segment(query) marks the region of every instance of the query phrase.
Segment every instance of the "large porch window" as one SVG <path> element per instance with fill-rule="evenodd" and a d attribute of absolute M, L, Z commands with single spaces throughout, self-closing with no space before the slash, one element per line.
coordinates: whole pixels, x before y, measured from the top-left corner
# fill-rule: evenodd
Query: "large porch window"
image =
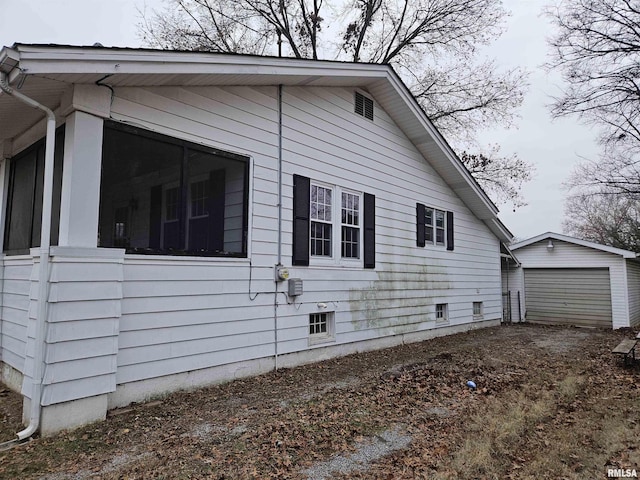
<path fill-rule="evenodd" d="M 99 231 L 99 246 L 125 248 L 128 253 L 181 255 L 212 255 L 243 257 L 247 255 L 248 171 L 249 163 L 247 157 L 208 148 L 188 142 L 108 121 L 105 125 L 102 166 Z"/>
<path fill-rule="evenodd" d="M 8 177 L 8 186 L 5 229 L 4 234 L 4 254 L 28 254 L 30 248 L 40 246 L 44 179 L 45 139 L 41 139 L 9 160 Z M 58 128 L 56 132 L 54 159 L 54 173 L 51 230 L 51 245 L 58 245 L 58 239 L 64 144 L 64 126 Z"/>

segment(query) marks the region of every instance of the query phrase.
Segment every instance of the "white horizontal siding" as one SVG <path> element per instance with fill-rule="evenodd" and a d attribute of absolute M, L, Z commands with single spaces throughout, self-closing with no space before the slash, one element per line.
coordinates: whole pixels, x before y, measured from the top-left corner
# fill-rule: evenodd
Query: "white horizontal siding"
<path fill-rule="evenodd" d="M 116 386 L 116 380 L 119 322 L 122 294 L 123 251 L 115 249 L 80 249 L 56 247 L 52 250 L 47 338 L 43 379 L 43 405 L 50 405 L 94 396 L 114 391 Z"/>
<path fill-rule="evenodd" d="M 593 268 L 604 267 L 609 268 L 611 287 L 611 300 L 614 329 L 629 326 L 628 292 L 625 261 L 622 256 L 553 239 L 554 249 L 547 249 L 547 239 L 515 250 L 514 252 L 524 269 L 531 268 Z"/>
<path fill-rule="evenodd" d="M 485 320 L 501 318 L 501 291 L 498 240 L 462 203 L 379 106 L 373 123 L 353 113 L 353 89 L 285 87 L 283 111 L 283 264 L 291 265 L 293 174 L 301 174 L 322 182 L 376 195 L 376 269 L 332 267 L 290 267 L 291 275 L 304 280 L 304 295 L 291 300 L 282 293 L 277 295 L 279 354 L 308 349 L 308 317 L 321 301 L 335 311 L 337 344 L 440 327 L 435 324 L 435 303 L 449 303 L 449 326 L 472 323 L 472 301 L 483 301 Z M 277 258 L 277 92 L 275 87 L 116 88 L 111 117 L 169 135 L 251 157 L 250 260 L 176 258 L 125 256 L 119 338 L 117 384 L 121 384 L 275 355 L 273 266 Z M 416 202 L 455 212 L 455 252 L 439 247 L 416 248 L 415 215 Z M 278 285 L 280 292 L 286 291 L 286 282 Z"/>
<path fill-rule="evenodd" d="M 163 259 L 130 262 L 126 257 L 118 358 L 118 384 L 186 371 L 274 355 L 273 288 L 273 268 L 252 268 L 251 293 L 249 282 L 250 266 L 245 262 L 210 262 L 186 264 L 175 262 L 168 269 Z"/>
<path fill-rule="evenodd" d="M 278 348 L 285 352 L 308 348 L 308 314 L 318 311 L 317 302 L 326 303 L 335 313 L 337 343 L 363 340 L 435 327 L 435 303 L 449 303 L 449 326 L 472 322 L 472 301 L 483 301 L 485 318 L 500 319 L 500 275 L 497 240 L 479 220 L 472 215 L 383 111 L 376 106 L 376 119 L 372 122 L 353 114 L 353 91 L 348 89 L 304 88 L 285 88 L 284 103 L 284 229 L 285 255 L 290 255 L 292 206 L 292 174 L 301 174 L 320 182 L 352 190 L 373 193 L 376 197 L 376 268 L 374 272 L 327 267 L 292 268 L 292 276 L 303 277 L 305 294 L 292 306 L 284 306 L 281 313 L 282 329 L 277 333 L 284 343 Z M 415 214 L 416 202 L 455 212 L 455 252 L 450 252 L 441 247 L 416 248 Z"/>
<path fill-rule="evenodd" d="M 510 292 L 511 306 L 511 319 L 513 322 L 524 321 L 525 312 L 524 293 L 525 295 L 523 268 L 514 266 L 511 262 L 507 271 L 503 262 L 502 273 L 502 290 L 503 294 Z"/>
<path fill-rule="evenodd" d="M 629 326 L 633 327 L 640 324 L 640 265 L 636 261 L 626 260 L 628 293 L 629 317 Z"/>
<path fill-rule="evenodd" d="M 30 281 L 33 265 L 32 257 L 21 256 L 15 257 L 9 256 L 3 258 L 2 276 L 2 306 L 0 310 L 0 319 L 2 323 L 0 327 L 0 360 L 23 374 L 24 369 L 27 335 L 27 327 L 29 315 L 30 293 L 31 286 Z"/>

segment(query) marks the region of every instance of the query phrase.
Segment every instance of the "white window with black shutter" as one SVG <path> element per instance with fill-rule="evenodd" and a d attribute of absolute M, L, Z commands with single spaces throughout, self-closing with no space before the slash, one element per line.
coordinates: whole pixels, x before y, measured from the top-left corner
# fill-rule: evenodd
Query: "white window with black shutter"
<path fill-rule="evenodd" d="M 375 195 L 353 191 L 339 186 L 320 183 L 299 175 L 294 175 L 294 194 L 293 265 L 305 266 L 312 265 L 334 265 L 375 268 Z"/>
<path fill-rule="evenodd" d="M 446 211 L 426 206 L 417 202 L 416 211 L 416 223 L 417 247 L 424 247 L 428 245 L 433 245 L 443 247 L 450 251 L 454 250 L 454 214 L 450 211 Z"/>

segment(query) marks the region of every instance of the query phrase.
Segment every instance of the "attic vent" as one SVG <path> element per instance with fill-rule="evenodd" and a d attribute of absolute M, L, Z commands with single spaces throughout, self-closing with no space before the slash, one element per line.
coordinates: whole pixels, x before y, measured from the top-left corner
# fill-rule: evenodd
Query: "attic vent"
<path fill-rule="evenodd" d="M 355 113 L 364 117 L 370 120 L 373 120 L 373 100 L 365 96 L 358 92 L 355 92 Z"/>

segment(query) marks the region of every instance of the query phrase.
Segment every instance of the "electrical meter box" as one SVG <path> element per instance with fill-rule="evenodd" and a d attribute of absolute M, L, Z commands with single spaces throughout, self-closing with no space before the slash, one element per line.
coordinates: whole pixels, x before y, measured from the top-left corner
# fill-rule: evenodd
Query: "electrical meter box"
<path fill-rule="evenodd" d="M 303 293 L 303 283 L 302 279 L 298 278 L 288 278 L 288 295 L 292 297 L 302 295 Z"/>

